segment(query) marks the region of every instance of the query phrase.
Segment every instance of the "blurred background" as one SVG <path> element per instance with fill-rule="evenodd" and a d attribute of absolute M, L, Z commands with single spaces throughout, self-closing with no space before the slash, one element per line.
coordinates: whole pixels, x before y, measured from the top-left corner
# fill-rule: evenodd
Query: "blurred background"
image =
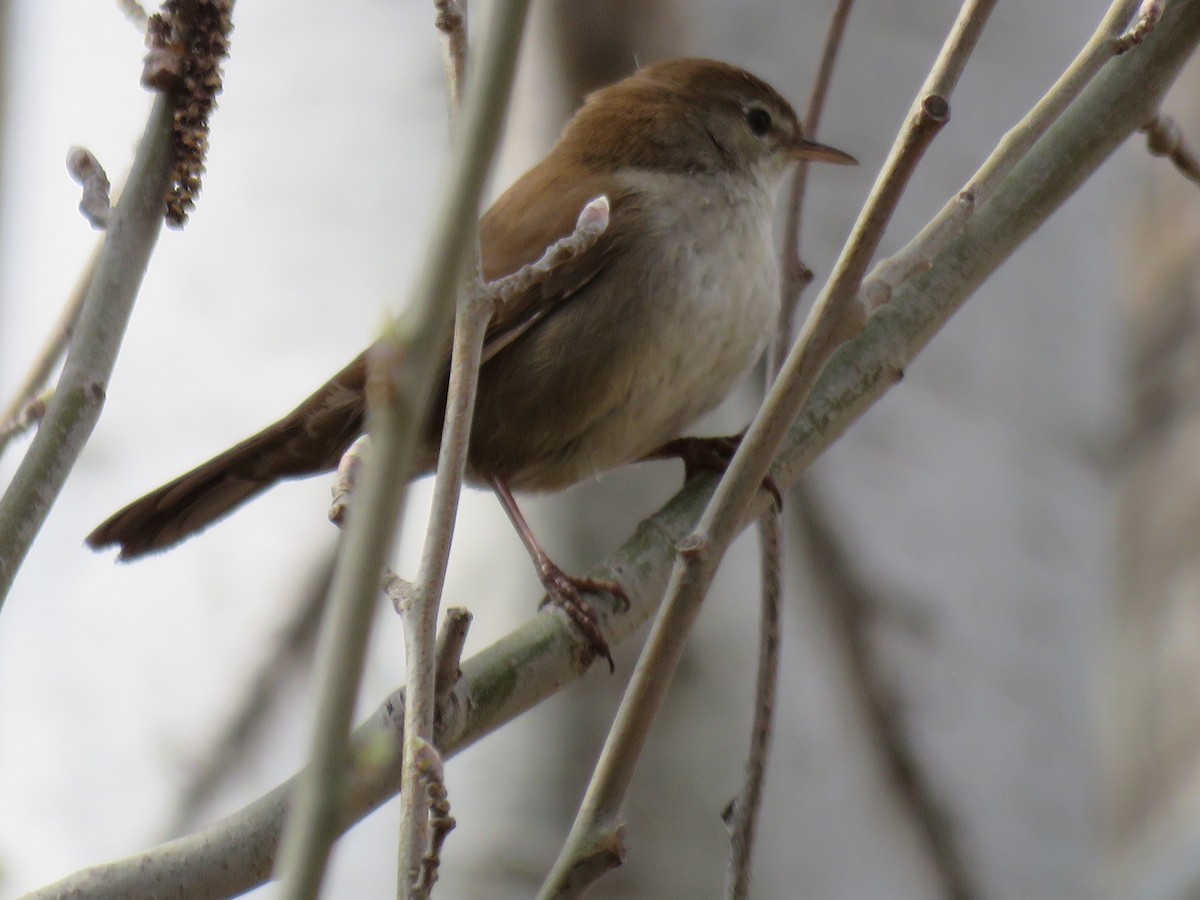
<path fill-rule="evenodd" d="M 788 503 L 789 545 L 781 704 L 752 888 L 756 898 L 1200 897 L 1200 306 L 1200 195 L 1133 140 L 977 293 L 888 396 L 817 464 Z M 239 809 L 303 765 L 310 731 L 311 634 L 334 531 L 325 520 L 328 479 L 283 486 L 176 551 L 126 567 L 84 549 L 81 539 L 112 510 L 278 417 L 352 357 L 405 298 L 447 149 L 445 86 L 431 2 L 240 3 L 202 198 L 186 231 L 164 233 L 139 299 L 99 426 L 19 576 L 0 623 L 0 893 L 13 897 L 90 864 L 126 855 Z M 5 14 L 0 197 L 0 400 L 15 389 L 95 243 L 63 161 L 72 144 L 86 145 L 120 181 L 151 102 L 139 86 L 143 38 L 111 2 L 7 0 Z M 628 813 L 628 862 L 593 892 L 608 898 L 715 896 L 723 882 L 727 840 L 719 812 L 738 790 L 749 728 L 757 626 L 757 557 L 751 537 L 727 557 L 635 782 Z M 584 92 L 651 60 L 684 54 L 717 57 L 751 68 L 804 107 L 832 3 L 773 0 L 540 0 L 535 8 L 493 196 L 545 151 Z M 450 762 L 447 779 L 458 827 L 447 840 L 437 897 L 530 897 L 556 855 L 637 652 L 625 646 L 614 677 L 603 668 Z M 821 283 L 958 8 L 945 0 L 860 3 L 852 15 L 819 138 L 860 158 L 859 169 L 813 169 L 802 253 Z M 893 253 L 942 205 L 1071 60 L 1108 7 L 1104 0 L 1000 3 L 954 97 L 953 118 L 927 155 L 883 246 Z M 475 613 L 468 655 L 534 613 L 540 592 L 527 558 L 490 494 L 465 496 L 445 596 Z M 680 485 L 677 464 L 623 470 L 554 498 L 526 501 L 534 526 L 563 567 L 580 571 L 608 553 Z M 338 844 L 328 896 L 392 895 L 398 810 L 392 801 Z M 361 701 L 364 714 L 403 680 L 402 639 L 393 615 L 380 616 Z M 1166 106 L 1200 140 L 1200 74 L 1193 65 Z M 748 422 L 759 386 L 749 383 L 699 430 L 723 434 Z M 426 484 L 414 488 L 399 570 L 412 574 L 428 502 Z M 7 482 L 24 442 L 0 459 Z M 477 32 L 491 4 L 471 3 Z"/>

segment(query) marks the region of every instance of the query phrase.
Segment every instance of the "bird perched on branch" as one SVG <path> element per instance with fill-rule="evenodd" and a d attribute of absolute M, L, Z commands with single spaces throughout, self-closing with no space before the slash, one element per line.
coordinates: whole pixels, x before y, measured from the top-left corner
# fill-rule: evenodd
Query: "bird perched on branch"
<path fill-rule="evenodd" d="M 573 609 L 595 649 L 607 656 L 607 647 L 579 598 L 579 590 L 620 588 L 568 576 L 548 559 L 525 524 L 511 493 L 557 491 L 632 461 L 679 451 L 682 431 L 719 402 L 760 356 L 775 318 L 779 293 L 772 230 L 775 194 L 788 167 L 799 159 L 853 164 L 849 155 L 806 139 L 791 105 L 770 85 L 738 67 L 710 60 L 684 59 L 655 64 L 589 96 L 549 153 L 497 200 L 479 222 L 483 275 L 488 281 L 515 273 L 573 230 L 580 212 L 593 198 L 606 197 L 611 221 L 596 242 L 499 308 L 487 331 L 468 457 L 468 481 L 493 488 L 517 525 L 551 599 Z M 366 352 L 284 417 L 255 435 L 120 510 L 86 539 L 94 549 L 116 544 L 124 561 L 165 549 L 208 526 L 280 480 L 330 471 L 365 426 Z M 428 474 L 435 466 L 445 404 L 445 378 L 421 437 L 415 474 Z"/>

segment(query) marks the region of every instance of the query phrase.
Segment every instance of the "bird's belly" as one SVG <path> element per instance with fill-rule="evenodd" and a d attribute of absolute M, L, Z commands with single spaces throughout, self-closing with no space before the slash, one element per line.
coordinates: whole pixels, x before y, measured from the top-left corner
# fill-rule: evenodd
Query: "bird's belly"
<path fill-rule="evenodd" d="M 778 309 L 778 279 L 771 232 L 773 202 L 768 192 L 755 190 L 732 195 L 729 181 L 646 172 L 627 178 L 628 186 L 647 198 L 639 240 L 628 243 L 594 279 L 488 362 L 481 371 L 469 464 L 474 479 L 501 478 L 516 490 L 556 491 L 649 454 L 717 405 L 760 356 Z"/>
<path fill-rule="evenodd" d="M 644 456 L 680 434 L 697 418 L 717 405 L 760 356 L 778 307 L 777 276 L 769 248 L 756 235 L 749 247 L 728 246 L 725 252 L 710 252 L 703 246 L 676 247 L 661 257 L 664 268 L 647 276 L 665 288 L 637 304 L 607 294 L 610 278 L 593 284 L 483 369 L 471 453 L 475 478 L 500 477 L 516 490 L 557 491 Z"/>

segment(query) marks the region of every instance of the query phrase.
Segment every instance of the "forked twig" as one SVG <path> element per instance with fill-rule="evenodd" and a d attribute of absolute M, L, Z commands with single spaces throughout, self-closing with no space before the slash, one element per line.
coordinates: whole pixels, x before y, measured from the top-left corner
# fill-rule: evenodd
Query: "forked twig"
<path fill-rule="evenodd" d="M 1138 0 L 1116 0 L 1084 48 L 1028 114 L 1008 132 L 970 180 L 917 235 L 895 255 L 878 263 L 863 283 L 859 298 L 868 314 L 888 302 L 893 291 L 910 277 L 925 270 L 946 245 L 961 232 L 973 213 L 992 197 L 1009 174 L 1108 62 L 1128 48 L 1131 33 L 1137 34 L 1139 44 L 1159 18 L 1146 13 L 1146 7 L 1153 6 L 1153 1 L 1142 4 L 1142 14 L 1134 15 Z"/>

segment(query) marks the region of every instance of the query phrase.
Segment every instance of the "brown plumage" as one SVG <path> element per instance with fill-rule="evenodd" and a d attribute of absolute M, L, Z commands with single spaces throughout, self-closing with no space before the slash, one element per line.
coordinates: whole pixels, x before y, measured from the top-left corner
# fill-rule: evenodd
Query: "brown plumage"
<path fill-rule="evenodd" d="M 845 154 L 804 140 L 792 108 L 768 84 L 733 66 L 705 60 L 677 60 L 650 67 L 589 97 L 549 154 L 498 199 L 479 223 L 484 276 L 491 281 L 539 258 L 549 244 L 571 233 L 582 206 L 603 193 L 610 203 L 610 224 L 596 245 L 499 310 L 488 330 L 468 462 L 469 479 L 481 485 L 496 481 L 516 490 L 554 491 L 654 451 L 717 402 L 758 357 L 778 299 L 770 231 L 774 192 L 789 162 L 800 157 L 847 163 Z M 86 539 L 94 549 L 118 544 L 122 560 L 167 548 L 220 518 L 279 480 L 330 471 L 364 426 L 365 352 L 279 422 L 115 513 Z M 443 406 L 436 404 L 421 444 L 418 475 L 434 465 Z"/>

